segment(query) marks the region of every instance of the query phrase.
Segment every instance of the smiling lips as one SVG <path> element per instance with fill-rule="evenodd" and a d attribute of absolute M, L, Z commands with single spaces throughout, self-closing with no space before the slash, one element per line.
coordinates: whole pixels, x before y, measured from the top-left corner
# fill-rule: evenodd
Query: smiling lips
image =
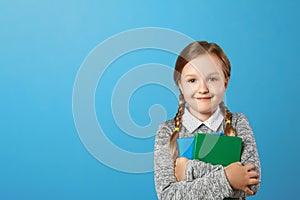
<path fill-rule="evenodd" d="M 211 100 L 212 97 L 196 97 L 197 100 L 202 101 L 206 101 Z"/>

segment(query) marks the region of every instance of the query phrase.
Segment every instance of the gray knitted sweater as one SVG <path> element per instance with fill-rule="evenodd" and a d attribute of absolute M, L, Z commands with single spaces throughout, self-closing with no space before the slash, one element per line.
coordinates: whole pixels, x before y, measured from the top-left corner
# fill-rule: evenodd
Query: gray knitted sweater
<path fill-rule="evenodd" d="M 177 182 L 174 173 L 174 162 L 171 157 L 169 149 L 169 138 L 175 127 L 175 121 L 172 119 L 160 125 L 156 135 L 154 153 L 154 168 L 155 184 L 157 195 L 160 200 L 179 200 L 183 199 L 188 200 L 194 199 L 209 200 L 221 200 L 227 197 L 232 197 L 242 199 L 246 196 L 245 192 L 238 190 L 233 190 L 228 181 L 225 174 L 224 167 L 220 165 L 213 165 L 196 160 L 189 160 L 186 167 L 186 180 L 184 181 Z M 232 122 L 233 127 L 236 129 L 237 136 L 241 137 L 243 141 L 243 146 L 241 159 L 241 163 L 245 165 L 251 163 L 253 163 L 260 175 L 260 163 L 253 133 L 246 117 L 242 114 L 233 113 Z M 189 137 L 193 136 L 195 132 L 210 133 L 214 131 L 220 132 L 224 130 L 225 126 L 225 121 L 223 117 L 217 130 L 212 130 L 203 124 L 192 132 L 188 132 L 191 128 L 187 123 L 183 123 L 179 133 L 179 137 Z M 258 191 L 259 185 L 251 185 L 250 188 L 255 194 Z"/>

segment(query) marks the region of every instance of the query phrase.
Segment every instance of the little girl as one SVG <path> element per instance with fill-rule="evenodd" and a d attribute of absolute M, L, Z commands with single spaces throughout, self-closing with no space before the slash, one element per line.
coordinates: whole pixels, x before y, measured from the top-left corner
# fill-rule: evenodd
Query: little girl
<path fill-rule="evenodd" d="M 229 198 L 244 199 L 248 195 L 254 195 L 258 190 L 260 182 L 259 178 L 260 172 L 260 163 L 253 133 L 244 114 L 231 113 L 224 104 L 222 100 L 230 78 L 231 68 L 229 60 L 221 48 L 216 44 L 203 41 L 190 43 L 180 54 L 177 59 L 174 72 L 174 80 L 180 91 L 178 111 L 174 119 L 169 120 L 162 124 L 160 126 L 156 136 L 154 154 L 154 164 L 155 184 L 158 197 L 161 200 L 197 199 L 208 200 Z M 177 138 L 188 137 L 193 137 L 195 132 L 207 133 L 218 132 L 223 132 L 228 136 L 236 136 L 241 137 L 243 142 L 241 162 L 236 162 L 224 167 L 220 165 L 214 165 L 197 160 L 190 160 L 184 157 L 179 157 L 178 154 Z"/>

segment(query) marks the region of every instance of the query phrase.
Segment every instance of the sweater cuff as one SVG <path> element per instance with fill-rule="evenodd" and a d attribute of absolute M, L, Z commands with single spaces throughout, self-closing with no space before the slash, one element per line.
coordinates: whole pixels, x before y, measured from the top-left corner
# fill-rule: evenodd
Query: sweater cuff
<path fill-rule="evenodd" d="M 185 177 L 186 181 L 193 181 L 194 177 L 193 176 L 193 171 L 192 160 L 189 160 L 187 163 L 185 173 Z"/>
<path fill-rule="evenodd" d="M 222 188 L 223 194 L 226 196 L 224 197 L 229 197 L 233 195 L 233 191 L 232 187 L 231 187 L 226 175 L 224 167 L 222 167 L 222 169 L 220 171 L 220 183 Z"/>

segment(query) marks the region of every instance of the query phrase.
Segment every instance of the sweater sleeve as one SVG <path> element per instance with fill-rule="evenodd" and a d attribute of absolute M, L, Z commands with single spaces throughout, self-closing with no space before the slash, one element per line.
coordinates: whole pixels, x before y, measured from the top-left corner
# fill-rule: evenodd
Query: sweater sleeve
<path fill-rule="evenodd" d="M 162 124 L 159 128 L 156 136 L 154 152 L 154 174 L 156 191 L 158 196 L 159 200 L 167 200 L 174 199 L 172 200 L 189 199 L 199 199 L 208 200 L 221 199 L 231 196 L 232 190 L 228 183 L 223 167 L 219 166 L 212 168 L 210 172 L 201 177 L 194 179 L 190 181 L 182 181 L 178 182 L 174 174 L 174 162 L 171 157 L 169 149 L 169 138 L 172 132 L 170 128 L 167 124 Z"/>
<path fill-rule="evenodd" d="M 239 114 L 237 115 L 236 126 L 235 124 L 237 135 L 243 139 L 243 146 L 241 158 L 241 164 L 246 165 L 251 163 L 255 165 L 255 171 L 257 171 L 261 176 L 261 170 L 259 157 L 253 132 L 245 115 L 243 114 Z M 242 197 L 246 196 L 246 192 L 239 190 L 234 190 L 232 197 Z M 249 185 L 250 189 L 254 192 L 254 195 L 258 191 L 260 184 L 256 184 L 258 185 Z"/>

